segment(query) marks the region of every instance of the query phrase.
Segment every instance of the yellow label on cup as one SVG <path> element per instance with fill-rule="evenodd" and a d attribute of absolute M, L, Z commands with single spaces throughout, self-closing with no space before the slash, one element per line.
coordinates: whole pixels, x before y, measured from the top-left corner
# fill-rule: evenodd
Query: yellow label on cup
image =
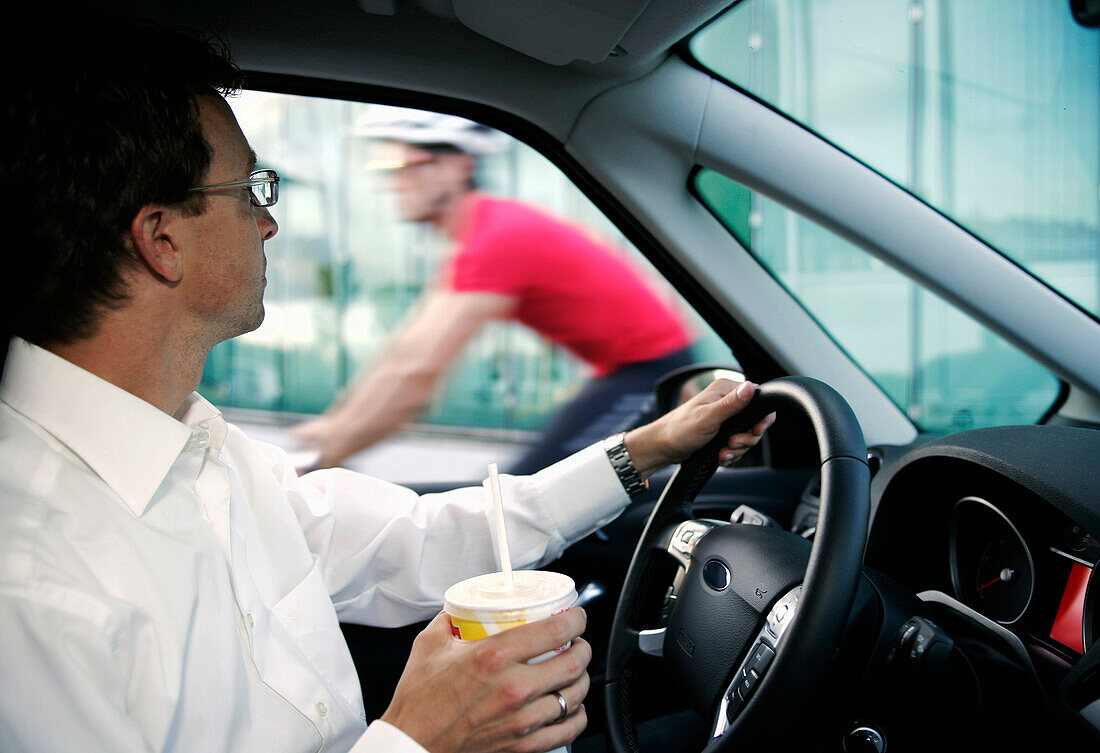
<path fill-rule="evenodd" d="M 502 622 L 491 622 L 487 623 L 480 620 L 459 618 L 461 617 L 450 616 L 453 635 L 461 640 L 472 641 L 481 639 L 496 633 L 526 624 L 527 620 L 518 620 Z"/>

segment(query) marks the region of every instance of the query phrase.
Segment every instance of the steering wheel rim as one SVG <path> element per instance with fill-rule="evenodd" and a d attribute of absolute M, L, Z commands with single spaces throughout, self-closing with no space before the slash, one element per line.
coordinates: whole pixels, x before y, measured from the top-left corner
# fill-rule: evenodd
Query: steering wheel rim
<path fill-rule="evenodd" d="M 821 501 L 817 531 L 808 554 L 796 611 L 775 647 L 774 658 L 728 728 L 705 747 L 706 753 L 725 753 L 738 744 L 777 744 L 781 732 L 793 730 L 792 720 L 818 690 L 845 627 L 855 597 L 866 540 L 870 503 L 870 478 L 864 437 L 853 412 L 844 399 L 828 385 L 809 377 L 785 377 L 762 384 L 748 407 L 725 423 L 716 438 L 681 464 L 656 503 L 634 552 L 612 623 L 604 688 L 609 748 L 615 753 L 641 753 L 633 720 L 632 677 L 641 654 L 656 652 L 641 648 L 642 614 L 651 574 L 660 566 L 655 553 L 670 548 L 665 542 L 680 523 L 693 520 L 690 507 L 697 493 L 716 470 L 718 450 L 732 433 L 745 429 L 770 412 L 794 408 L 806 414 L 817 437 L 821 467 Z M 674 636 L 671 629 L 661 637 L 661 653 L 676 660 L 693 653 L 695 641 L 680 627 Z M 779 548 L 787 560 L 800 558 L 790 554 L 789 533 L 764 534 L 753 533 L 754 538 L 770 539 L 759 546 Z M 705 567 L 691 556 L 676 583 L 695 589 Z M 756 586 L 756 596 L 767 593 L 772 616 L 784 594 L 775 592 L 771 581 L 768 589 Z M 738 663 L 721 670 L 728 679 L 754 643 L 732 648 Z M 723 598 L 731 605 L 754 601 L 740 587 Z M 667 617 L 668 625 L 676 624 L 676 605 Z M 710 710 L 715 715 L 723 696 L 719 694 Z M 732 678 L 722 681 L 723 692 L 732 686 Z M 756 625 L 764 636 L 763 618 Z"/>

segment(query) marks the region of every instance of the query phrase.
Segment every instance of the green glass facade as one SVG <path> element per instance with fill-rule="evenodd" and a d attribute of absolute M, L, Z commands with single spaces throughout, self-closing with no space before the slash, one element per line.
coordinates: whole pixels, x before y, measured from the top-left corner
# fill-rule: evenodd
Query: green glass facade
<path fill-rule="evenodd" d="M 1093 316 L 1100 314 L 1100 31 L 1077 26 L 1066 2 L 1034 0 L 744 0 L 693 39 L 690 50 L 703 65 L 817 133 L 952 218 Z M 699 173 L 695 188 L 733 232 L 921 428 L 932 431 L 1037 421 L 1057 398 L 1059 385 L 1051 374 L 956 309 L 850 244 L 790 211 L 715 173 Z"/>

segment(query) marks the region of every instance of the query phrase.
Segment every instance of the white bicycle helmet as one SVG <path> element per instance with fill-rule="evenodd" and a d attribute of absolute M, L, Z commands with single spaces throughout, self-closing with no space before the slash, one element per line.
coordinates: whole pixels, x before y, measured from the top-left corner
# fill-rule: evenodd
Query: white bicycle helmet
<path fill-rule="evenodd" d="M 378 105 L 373 105 L 368 112 L 358 118 L 354 130 L 354 135 L 388 141 L 395 141 L 410 144 L 448 144 L 465 153 L 478 156 L 494 153 L 504 148 L 504 138 L 502 134 L 486 126 L 460 117 L 434 112 Z"/>

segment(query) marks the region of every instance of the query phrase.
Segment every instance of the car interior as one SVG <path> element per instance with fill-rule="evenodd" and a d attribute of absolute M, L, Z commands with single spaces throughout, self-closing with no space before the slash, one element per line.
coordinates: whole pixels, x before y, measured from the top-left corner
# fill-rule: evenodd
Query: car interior
<path fill-rule="evenodd" d="M 734 468 L 716 468 L 714 445 L 656 476 L 618 519 L 575 545 L 548 567 L 572 576 L 590 619 L 586 637 L 593 646 L 587 729 L 572 751 L 730 750 L 747 745 L 821 751 L 915 751 L 928 749 L 1083 750 L 1100 743 L 1100 581 L 1090 577 L 1100 557 L 1100 89 L 1100 11 L 1088 2 L 958 4 L 947 0 L 690 0 L 266 0 L 166 2 L 95 0 L 79 7 L 212 32 L 227 39 L 253 91 L 298 97 L 425 109 L 468 117 L 500 130 L 552 163 L 715 335 L 706 361 L 669 376 L 655 388 L 655 405 L 668 411 L 688 387 L 734 371 L 762 386 L 752 406 L 730 429 L 775 411 L 779 417 L 759 446 Z M 385 710 L 419 625 L 391 628 L 342 625 L 357 666 L 369 720 Z M 975 60 L 1021 79 L 1034 70 L 988 41 L 1024 41 L 1060 85 L 1012 95 L 948 87 L 949 72 Z M 994 104 L 966 111 L 963 99 L 988 96 L 1020 116 L 1003 127 L 1011 133 L 1050 110 L 1069 140 L 1060 152 L 1034 137 L 1025 155 L 997 140 Z M 1054 176 L 1023 201 L 1018 222 L 967 212 L 988 185 L 1015 184 L 1018 163 Z M 895 39 L 909 46 L 897 98 L 881 94 L 878 74 L 831 66 L 829 49 L 852 43 L 859 64 Z M 1028 212 L 1048 205 L 1062 228 L 1029 257 L 1010 244 L 1044 229 Z M 896 116 L 906 127 L 895 152 L 885 138 L 863 152 L 852 146 L 863 130 Z M 843 25 L 889 12 L 901 20 L 888 39 L 863 39 Z M 426 492 L 481 480 L 457 476 L 392 479 Z M 834 79 L 828 103 L 809 97 L 794 70 L 813 80 Z M 899 310 L 921 338 L 893 337 L 885 328 Z M 794 67 L 754 63 L 784 44 Z M 893 382 L 897 361 L 921 362 Z M 844 111 L 843 129 L 818 114 Z M 991 202 L 1011 216 L 1014 197 Z M 953 160 L 952 180 L 933 181 Z"/>

